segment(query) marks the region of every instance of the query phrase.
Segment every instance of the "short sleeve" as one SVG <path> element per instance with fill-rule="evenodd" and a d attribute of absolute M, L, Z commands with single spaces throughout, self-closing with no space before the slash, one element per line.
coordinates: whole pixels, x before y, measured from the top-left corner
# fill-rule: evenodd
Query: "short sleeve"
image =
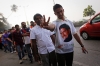
<path fill-rule="evenodd" d="M 54 33 L 56 33 L 57 28 L 56 25 L 57 27 L 56 21 L 54 21 L 51 23 L 55 25 Z"/>
<path fill-rule="evenodd" d="M 52 24 L 56 25 L 56 21 L 53 21 Z"/>
<path fill-rule="evenodd" d="M 50 33 L 50 36 L 54 34 L 56 33 L 53 31 L 51 31 L 53 32 L 49 31 Z"/>
<path fill-rule="evenodd" d="M 72 29 L 72 33 L 73 35 L 77 33 L 76 28 L 75 28 L 73 23 L 70 21 Z"/>
<path fill-rule="evenodd" d="M 30 34 L 30 39 L 36 39 L 35 33 L 33 29 L 31 29 Z"/>
<path fill-rule="evenodd" d="M 5 34 L 4 36 L 5 40 L 7 37 Z"/>

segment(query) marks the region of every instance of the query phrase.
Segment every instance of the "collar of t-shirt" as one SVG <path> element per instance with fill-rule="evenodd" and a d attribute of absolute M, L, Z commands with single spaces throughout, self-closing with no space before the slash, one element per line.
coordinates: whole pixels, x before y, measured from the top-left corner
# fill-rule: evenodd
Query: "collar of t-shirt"
<path fill-rule="evenodd" d="M 35 26 L 38 28 L 43 28 L 41 26 L 37 25 Z"/>
<path fill-rule="evenodd" d="M 67 18 L 65 17 L 64 16 L 64 20 L 57 18 L 56 21 L 67 21 Z"/>

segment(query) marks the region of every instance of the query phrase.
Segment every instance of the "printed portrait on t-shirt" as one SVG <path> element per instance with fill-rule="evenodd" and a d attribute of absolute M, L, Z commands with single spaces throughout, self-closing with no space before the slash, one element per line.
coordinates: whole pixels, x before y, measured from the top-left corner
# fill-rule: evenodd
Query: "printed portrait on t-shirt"
<path fill-rule="evenodd" d="M 64 42 L 68 42 L 72 40 L 72 37 L 70 27 L 66 24 L 62 24 L 59 28 L 60 34 L 63 39 L 64 39 Z"/>

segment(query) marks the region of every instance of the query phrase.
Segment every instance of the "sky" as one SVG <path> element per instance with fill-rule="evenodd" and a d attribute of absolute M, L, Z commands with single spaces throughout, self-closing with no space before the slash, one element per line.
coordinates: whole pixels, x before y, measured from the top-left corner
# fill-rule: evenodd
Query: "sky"
<path fill-rule="evenodd" d="M 27 22 L 34 21 L 33 18 L 34 14 L 39 13 L 46 16 L 46 18 L 50 17 L 50 22 L 54 21 L 56 18 L 55 13 L 54 15 L 53 9 L 54 2 L 57 3 L 62 5 L 64 9 L 64 13 L 67 18 L 72 21 L 77 21 L 85 18 L 83 16 L 83 11 L 88 5 L 92 5 L 92 7 L 96 12 L 96 13 L 100 12 L 100 0 L 54 0 L 54 1 L 53 3 L 53 0 L 0 0 L 0 13 L 4 13 L 2 14 L 7 18 L 8 22 L 12 24 L 12 25 L 19 24 L 23 21 L 29 21 Z M 12 13 L 11 8 L 11 6 L 14 4 L 18 6 L 18 10 L 17 11 Z"/>

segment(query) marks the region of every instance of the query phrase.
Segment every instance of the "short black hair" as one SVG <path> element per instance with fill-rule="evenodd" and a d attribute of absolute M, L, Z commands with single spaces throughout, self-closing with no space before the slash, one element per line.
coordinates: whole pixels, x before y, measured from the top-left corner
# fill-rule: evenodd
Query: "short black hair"
<path fill-rule="evenodd" d="M 18 26 L 20 25 L 15 25 L 15 28 Z"/>
<path fill-rule="evenodd" d="M 14 29 L 9 29 L 9 31 L 10 31 Z"/>
<path fill-rule="evenodd" d="M 60 31 L 61 28 L 65 28 L 67 30 L 71 28 L 66 24 L 62 24 L 59 28 Z"/>
<path fill-rule="evenodd" d="M 60 4 L 55 4 L 53 7 L 53 9 L 54 13 L 57 8 L 61 8 L 62 6 Z"/>
<path fill-rule="evenodd" d="M 6 31 L 8 30 L 4 30 L 4 32 Z"/>
<path fill-rule="evenodd" d="M 38 16 L 42 17 L 42 15 L 38 13 L 34 15 L 33 19 L 36 20 L 36 16 Z"/>
<path fill-rule="evenodd" d="M 14 26 L 11 28 L 16 28 Z"/>
<path fill-rule="evenodd" d="M 21 22 L 21 26 L 23 23 L 27 23 L 25 22 Z"/>
<path fill-rule="evenodd" d="M 35 23 L 32 21 L 30 21 L 30 23 Z"/>

